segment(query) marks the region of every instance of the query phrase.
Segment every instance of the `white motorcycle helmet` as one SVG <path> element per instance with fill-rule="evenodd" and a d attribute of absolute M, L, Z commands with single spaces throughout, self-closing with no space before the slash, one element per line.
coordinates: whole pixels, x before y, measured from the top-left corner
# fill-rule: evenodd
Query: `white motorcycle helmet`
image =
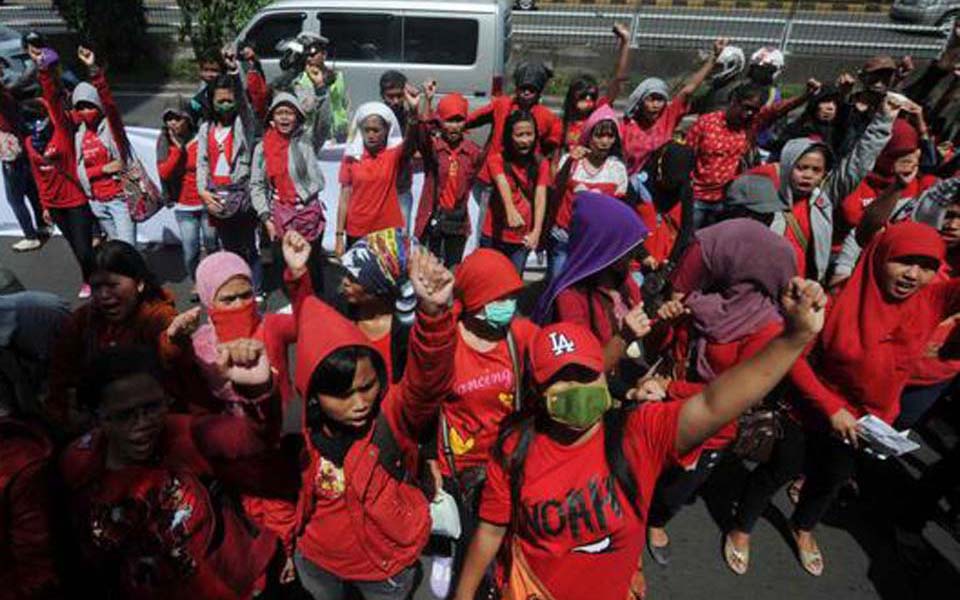
<path fill-rule="evenodd" d="M 772 80 L 776 80 L 782 72 L 785 64 L 785 58 L 783 52 L 776 47 L 768 46 L 760 48 L 752 54 L 750 61 L 750 67 L 764 67 L 772 71 Z"/>
<path fill-rule="evenodd" d="M 726 46 L 718 57 L 710 79 L 716 82 L 725 81 L 733 78 L 739 75 L 743 70 L 745 66 L 745 55 L 741 48 L 734 46 Z"/>

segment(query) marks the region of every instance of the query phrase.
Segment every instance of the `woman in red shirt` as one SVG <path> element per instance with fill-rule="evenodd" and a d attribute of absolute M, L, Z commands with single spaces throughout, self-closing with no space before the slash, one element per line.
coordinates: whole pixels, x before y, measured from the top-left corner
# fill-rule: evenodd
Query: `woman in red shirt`
<path fill-rule="evenodd" d="M 778 309 L 777 298 L 796 273 L 796 264 L 790 244 L 759 222 L 747 219 L 732 219 L 700 230 L 681 260 L 673 276 L 673 293 L 681 295 L 689 316 L 682 326 L 686 335 L 678 336 L 683 342 L 674 344 L 678 380 L 671 383 L 667 391 L 670 398 L 687 398 L 730 368 L 756 353 L 783 331 L 783 320 Z M 665 527 L 707 480 L 737 433 L 736 423 L 730 423 L 703 445 L 704 451 L 694 467 L 669 469 L 658 482 L 649 517 L 649 550 L 654 559 L 663 566 L 669 562 L 669 539 Z"/>
<path fill-rule="evenodd" d="M 163 123 L 157 142 L 157 167 L 168 201 L 175 202 L 175 215 L 178 225 L 186 270 L 192 281 L 196 282 L 196 270 L 202 251 L 213 252 L 217 245 L 217 234 L 209 222 L 208 215 L 197 189 L 197 149 L 196 128 L 189 111 L 180 106 L 164 110 Z M 198 299 L 194 285 L 191 300 L 195 303 Z"/>
<path fill-rule="evenodd" d="M 392 109 L 380 102 L 369 102 L 358 108 L 351 126 L 352 138 L 347 144 L 341 164 L 339 178 L 341 186 L 337 215 L 336 254 L 341 255 L 358 239 L 373 232 L 391 228 L 404 228 L 405 224 L 397 195 L 397 179 L 405 162 L 415 146 L 413 136 L 406 136 Z M 407 126 L 416 125 L 416 113 L 411 113 Z M 415 105 L 416 101 L 410 96 L 407 103 Z"/>
<path fill-rule="evenodd" d="M 457 499 L 462 530 L 456 544 L 451 580 L 456 581 L 468 546 L 477 525 L 480 497 L 486 477 L 486 468 L 501 422 L 522 407 L 522 381 L 527 351 L 538 328 L 527 319 L 516 316 L 517 296 L 523 289 L 523 283 L 506 257 L 492 249 L 479 249 L 469 255 L 457 269 L 454 288 L 455 308 L 460 314 L 457 326 L 453 390 L 443 401 L 437 447 L 438 460 L 429 464 L 440 486 Z"/>
<path fill-rule="evenodd" d="M 727 537 L 727 560 L 738 574 L 747 571 L 750 532 L 774 493 L 803 467 L 804 447 L 808 456 L 806 478 L 791 524 L 801 566 L 815 577 L 823 573 L 824 559 L 812 532 L 842 486 L 854 472 L 860 443 L 858 419 L 869 414 L 892 424 L 899 412 L 901 394 L 910 376 L 914 358 L 920 355 L 932 332 L 943 319 L 960 310 L 960 280 L 931 284 L 945 257 L 945 245 L 934 228 L 910 221 L 891 225 L 871 241 L 852 276 L 828 312 L 827 322 L 812 354 L 818 358 L 815 371 L 806 357 L 795 366 L 793 379 L 803 402 L 797 406 L 804 421 L 804 431 L 790 433 L 779 442 L 773 460 L 753 471 L 738 506 L 736 525 Z"/>
<path fill-rule="evenodd" d="M 532 341 L 530 363 L 535 395 L 521 413 L 505 422 L 492 460 L 480 508 L 481 522 L 470 548 L 457 592 L 457 600 L 472 599 L 485 571 L 510 529 L 510 569 L 503 597 L 513 599 L 537 597 L 559 600 L 624 600 L 635 590 L 635 572 L 645 541 L 645 522 L 655 481 L 665 467 L 693 451 L 720 428 L 761 400 L 781 379 L 822 327 L 825 296 L 818 284 L 794 279 L 783 295 L 784 312 L 791 326 L 756 355 L 720 376 L 703 392 L 683 402 L 653 402 L 614 408 L 604 373 L 604 352 L 598 340 L 585 328 L 565 322 L 543 328 Z"/>
<path fill-rule="evenodd" d="M 546 212 L 547 190 L 550 183 L 551 173 L 549 161 L 541 158 L 537 152 L 538 132 L 536 120 L 531 113 L 524 111 L 514 111 L 507 119 L 503 130 L 502 153 L 490 151 L 481 178 L 488 177 L 495 188 L 483 223 L 480 246 L 494 248 L 509 257 L 519 274 L 523 273 L 529 252 L 538 248 Z"/>

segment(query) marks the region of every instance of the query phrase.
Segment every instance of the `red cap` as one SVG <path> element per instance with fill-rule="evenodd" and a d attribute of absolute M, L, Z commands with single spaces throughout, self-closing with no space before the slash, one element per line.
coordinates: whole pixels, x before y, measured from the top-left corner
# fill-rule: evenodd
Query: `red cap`
<path fill-rule="evenodd" d="M 540 329 L 532 343 L 530 359 L 534 381 L 539 385 L 544 384 L 563 368 L 569 365 L 578 365 L 600 374 L 604 372 L 604 355 L 602 346 L 591 331 L 577 324 L 560 322 Z"/>
<path fill-rule="evenodd" d="M 440 120 L 449 120 L 458 117 L 465 119 L 467 118 L 469 111 L 468 101 L 459 93 L 454 92 L 443 97 L 439 102 L 437 106 L 437 114 Z"/>
<path fill-rule="evenodd" d="M 454 294 L 466 312 L 475 312 L 488 303 L 500 299 L 523 289 L 523 283 L 511 261 L 501 252 L 487 248 L 482 248 L 473 252 L 457 267 L 455 275 Z"/>

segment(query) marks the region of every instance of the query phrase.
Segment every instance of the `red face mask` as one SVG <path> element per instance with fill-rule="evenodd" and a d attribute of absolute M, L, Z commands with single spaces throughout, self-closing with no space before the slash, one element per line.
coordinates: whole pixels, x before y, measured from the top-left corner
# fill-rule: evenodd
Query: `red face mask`
<path fill-rule="evenodd" d="M 217 339 L 222 343 L 230 342 L 239 339 L 252 337 L 262 319 L 257 311 L 255 301 L 251 300 L 229 308 L 211 308 L 207 311 L 216 333 Z"/>
<path fill-rule="evenodd" d="M 100 119 L 100 111 L 96 109 L 78 109 L 74 111 L 74 119 L 77 124 L 85 124 L 88 128 L 92 128 L 96 126 Z"/>

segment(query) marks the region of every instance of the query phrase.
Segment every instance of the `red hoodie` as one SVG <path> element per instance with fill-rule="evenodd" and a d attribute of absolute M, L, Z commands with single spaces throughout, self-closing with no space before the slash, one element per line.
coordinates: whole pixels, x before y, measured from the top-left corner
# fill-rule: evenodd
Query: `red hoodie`
<path fill-rule="evenodd" d="M 223 416 L 201 417 L 170 415 L 161 436 L 157 462 L 114 470 L 106 468 L 106 439 L 98 429 L 73 442 L 64 453 L 61 468 L 84 556 L 93 568 L 114 575 L 105 583 L 122 597 L 142 599 L 192 598 L 231 599 L 248 598 L 264 585 L 264 575 L 277 550 L 277 537 L 256 527 L 230 499 L 230 494 L 210 484 L 213 479 L 237 489 L 259 486 L 251 491 L 258 493 L 290 487 L 281 479 L 284 471 L 271 451 L 278 426 L 257 426 L 249 419 Z"/>
<path fill-rule="evenodd" d="M 416 472 L 418 435 L 438 417 L 440 400 L 452 391 L 456 333 L 453 315 L 448 311 L 434 318 L 419 312 L 410 334 L 409 359 L 403 380 L 397 385 L 384 384 L 378 415 L 366 435 L 352 443 L 340 467 L 323 456 L 311 438 L 312 431 L 304 418 L 305 453 L 301 475 L 302 482 L 298 510 L 298 548 L 309 561 L 343 579 L 353 581 L 382 581 L 415 563 L 427 542 L 430 530 L 429 503 L 423 492 L 405 479 L 397 477 L 398 471 Z M 317 298 L 310 297 L 300 305 L 295 384 L 302 397 L 307 397 L 313 373 L 328 356 L 340 349 L 357 345 L 376 351 L 364 334 L 352 323 Z M 384 439 L 392 437 L 395 455 Z"/>
<path fill-rule="evenodd" d="M 61 100 L 59 87 L 50 71 L 42 68 L 37 74 L 43 91 L 40 101 L 44 106 L 52 122 L 53 133 L 42 154 L 35 149 L 29 138 L 23 140 L 42 206 L 46 209 L 56 208 L 63 209 L 81 206 L 89 202 L 79 182 L 76 171 L 76 156 L 73 125 L 65 111 Z"/>
<path fill-rule="evenodd" d="M 53 454 L 53 445 L 39 430 L 23 422 L 5 418 L 0 420 L 0 583 L 0 600 L 42 597 L 57 585 L 57 577 L 54 568 L 49 526 L 50 492 L 46 468 Z"/>

